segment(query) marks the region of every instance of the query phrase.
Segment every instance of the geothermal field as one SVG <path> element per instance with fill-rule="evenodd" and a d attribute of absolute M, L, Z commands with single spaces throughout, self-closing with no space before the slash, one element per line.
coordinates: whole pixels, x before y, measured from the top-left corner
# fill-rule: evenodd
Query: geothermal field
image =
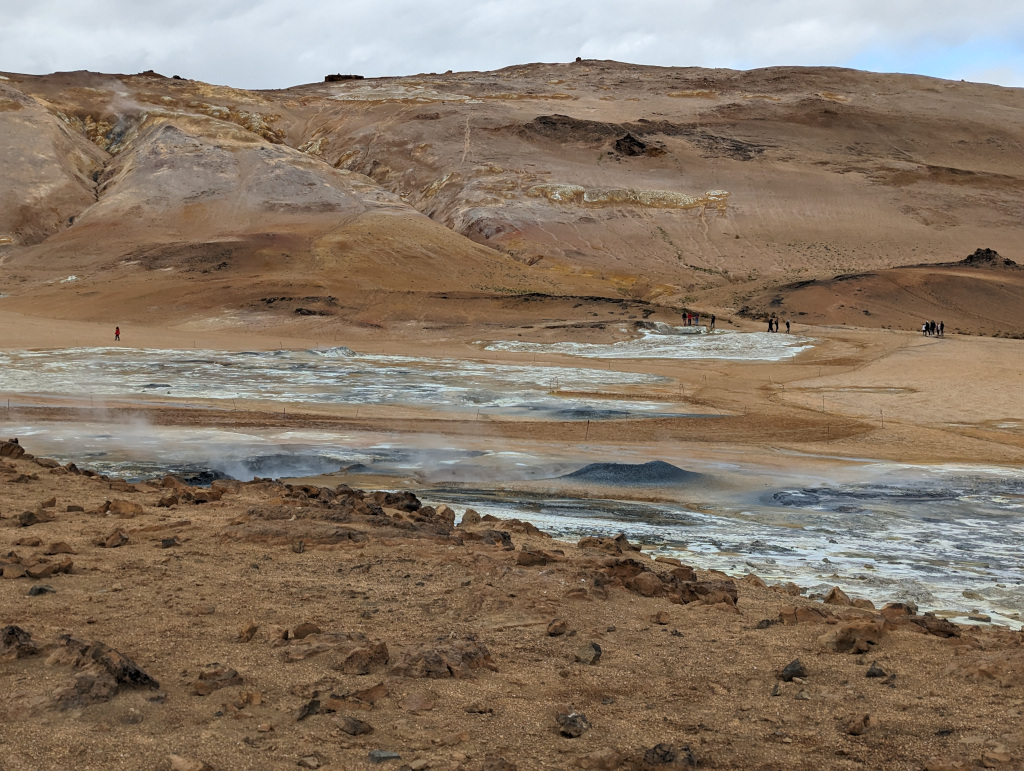
<path fill-rule="evenodd" d="M 835 69 L 697 70 L 589 62 L 331 83 L 256 93 L 157 75 L 2 74 L 0 82 L 0 317 L 0 453 L 0 771 L 39 769 L 675 769 L 1018 768 L 1024 765 L 1024 329 L 1022 92 L 1013 89 Z"/>

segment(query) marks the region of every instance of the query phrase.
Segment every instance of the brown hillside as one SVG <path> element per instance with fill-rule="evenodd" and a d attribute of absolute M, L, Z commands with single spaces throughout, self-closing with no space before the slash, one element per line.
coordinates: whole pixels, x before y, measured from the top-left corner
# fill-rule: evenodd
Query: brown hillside
<path fill-rule="evenodd" d="M 373 291 L 466 292 L 483 298 L 532 291 L 557 295 L 598 294 L 731 311 L 752 303 L 757 292 L 782 283 L 937 261 L 985 242 L 1006 255 L 1023 251 L 1024 90 L 828 68 L 774 68 L 744 72 L 586 61 L 570 64 L 533 64 L 496 71 L 341 81 L 253 93 L 148 73 L 130 76 L 69 73 L 3 76 L 1 177 L 0 288 L 11 308 L 36 309 L 41 300 L 69 315 L 103 315 L 110 279 L 139 298 L 138 314 L 158 305 L 183 316 L 242 311 L 270 293 L 295 297 L 351 294 L 351 305 L 377 304 Z"/>

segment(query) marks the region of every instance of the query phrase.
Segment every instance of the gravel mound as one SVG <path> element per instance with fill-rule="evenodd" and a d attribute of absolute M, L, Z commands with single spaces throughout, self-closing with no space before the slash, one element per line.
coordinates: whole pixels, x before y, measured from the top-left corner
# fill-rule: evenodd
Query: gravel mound
<path fill-rule="evenodd" d="M 602 463 L 594 463 L 559 478 L 585 481 L 597 484 L 624 486 L 672 486 L 692 483 L 702 478 L 701 474 L 685 470 L 663 461 L 652 461 L 642 464 Z"/>

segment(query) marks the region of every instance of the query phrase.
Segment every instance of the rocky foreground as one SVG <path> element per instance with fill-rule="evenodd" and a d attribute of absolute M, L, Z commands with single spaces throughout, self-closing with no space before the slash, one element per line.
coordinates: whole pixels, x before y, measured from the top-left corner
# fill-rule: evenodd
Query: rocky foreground
<path fill-rule="evenodd" d="M 134 485 L 25 453 L 19 444 L 0 442 L 0 769 L 112 769 L 371 768 L 505 771 L 510 769 L 853 768 L 929 769 L 1018 768 L 1024 763 L 1022 634 L 997 627 L 962 627 L 896 602 L 878 610 L 835 589 L 823 602 L 805 598 L 793 584 L 769 587 L 752 574 L 739 580 L 647 554 L 624 538 L 585 538 L 577 544 L 556 542 L 528 523 L 485 516 L 424 505 L 411 493 L 369 492 L 258 480 L 191 488 L 173 477 Z"/>

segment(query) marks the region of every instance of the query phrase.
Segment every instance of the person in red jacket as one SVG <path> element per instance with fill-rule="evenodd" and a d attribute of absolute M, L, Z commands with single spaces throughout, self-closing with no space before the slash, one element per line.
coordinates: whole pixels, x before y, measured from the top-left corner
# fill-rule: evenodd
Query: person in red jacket
<path fill-rule="evenodd" d="M 115 341 L 119 341 L 120 339 L 120 331 L 119 326 L 115 326 Z"/>

